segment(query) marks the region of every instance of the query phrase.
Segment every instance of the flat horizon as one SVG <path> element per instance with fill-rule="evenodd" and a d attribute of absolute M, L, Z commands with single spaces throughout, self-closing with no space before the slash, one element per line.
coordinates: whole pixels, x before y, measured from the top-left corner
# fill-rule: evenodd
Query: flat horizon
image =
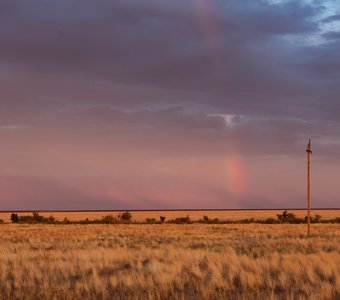
<path fill-rule="evenodd" d="M 187 209 L 94 209 L 84 210 L 82 209 L 78 210 L 74 209 L 70 210 L 48 210 L 44 209 L 26 210 L 0 210 L 0 213 L 21 212 L 122 212 L 126 211 L 137 212 L 145 212 L 170 211 L 168 212 L 175 211 L 213 211 L 272 211 L 283 210 L 300 211 L 307 210 L 307 208 L 260 208 L 228 209 L 224 208 L 208 209 L 200 208 L 196 209 L 192 209 Z M 311 207 L 311 210 L 340 210 L 340 207 L 327 208 L 317 207 Z"/>

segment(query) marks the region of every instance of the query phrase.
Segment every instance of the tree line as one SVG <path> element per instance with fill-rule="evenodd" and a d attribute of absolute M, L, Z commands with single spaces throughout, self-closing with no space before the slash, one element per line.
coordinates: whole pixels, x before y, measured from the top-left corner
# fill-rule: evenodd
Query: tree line
<path fill-rule="evenodd" d="M 269 217 L 265 219 L 245 218 L 247 219 L 234 220 L 211 218 L 204 216 L 198 220 L 192 220 L 189 216 L 185 216 L 167 220 L 165 216 L 160 216 L 159 219 L 153 218 L 146 218 L 144 222 L 139 222 L 133 221 L 131 212 L 127 211 L 115 216 L 113 215 L 108 215 L 104 216 L 100 219 L 85 219 L 76 221 L 70 220 L 66 217 L 62 220 L 58 220 L 52 215 L 45 217 L 39 214 L 39 212 L 33 212 L 32 215 L 19 215 L 16 213 L 12 213 L 10 218 L 12 223 L 41 224 L 161 224 L 165 223 L 172 224 L 191 224 L 195 223 L 212 224 L 248 224 L 252 223 L 267 224 L 298 224 L 307 223 L 307 216 L 303 218 L 299 218 L 295 214 L 285 211 L 281 214 L 277 214 L 276 218 Z M 324 219 L 319 215 L 311 216 L 311 223 L 340 223 L 340 216 L 332 219 Z M 4 223 L 1 219 L 0 223 Z"/>

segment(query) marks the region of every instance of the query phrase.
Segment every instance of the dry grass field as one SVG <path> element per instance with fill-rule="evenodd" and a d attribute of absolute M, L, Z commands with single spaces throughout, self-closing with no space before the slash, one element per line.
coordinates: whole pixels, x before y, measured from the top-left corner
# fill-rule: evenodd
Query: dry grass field
<path fill-rule="evenodd" d="M 132 221 L 143 222 L 148 218 L 154 218 L 158 220 L 160 216 L 165 216 L 167 220 L 174 219 L 179 217 L 188 216 L 193 220 L 197 220 L 202 219 L 204 215 L 209 217 L 209 219 L 217 218 L 221 220 L 237 220 L 250 218 L 259 219 L 265 219 L 269 217 L 276 218 L 276 214 L 281 214 L 283 210 L 224 210 L 210 210 L 206 211 L 132 211 Z M 45 212 L 41 211 L 40 214 L 46 217 L 50 216 L 52 214 L 57 220 L 62 221 L 65 217 L 72 221 L 78 221 L 87 218 L 91 220 L 96 219 L 100 219 L 106 215 L 116 215 L 120 213 L 117 211 L 76 211 L 60 212 L 56 211 L 52 212 Z M 340 210 L 312 210 L 312 215 L 321 215 L 323 219 L 331 219 L 336 217 L 340 217 Z M 306 216 L 306 210 L 289 210 L 289 212 L 293 213 L 298 217 L 302 217 Z M 4 222 L 10 222 L 10 213 L 6 212 L 0 212 L 0 219 L 4 220 Z M 18 212 L 19 215 L 31 214 L 31 212 Z"/>
<path fill-rule="evenodd" d="M 340 224 L 312 224 L 312 237 L 305 238 L 305 225 L 277 225 L 246 224 L 210 225 L 204 224 L 182 225 L 167 224 L 155 225 L 38 225 L 4 224 L 0 226 L 1 237 L 0 268 L 0 299 L 200 299 L 340 299 Z"/>

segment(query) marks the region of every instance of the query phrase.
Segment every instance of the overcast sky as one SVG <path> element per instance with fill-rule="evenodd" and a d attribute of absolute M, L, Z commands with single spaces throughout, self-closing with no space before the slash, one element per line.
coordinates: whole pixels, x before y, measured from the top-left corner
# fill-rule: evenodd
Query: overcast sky
<path fill-rule="evenodd" d="M 340 207 L 340 1 L 174 0 L 170 1 L 152 0 L 35 0 L 29 1 L 1 0 L 0 8 L 0 210 L 33 209 L 107 209 L 218 208 L 261 208 L 306 207 L 306 143 L 312 138 L 312 207 Z"/>

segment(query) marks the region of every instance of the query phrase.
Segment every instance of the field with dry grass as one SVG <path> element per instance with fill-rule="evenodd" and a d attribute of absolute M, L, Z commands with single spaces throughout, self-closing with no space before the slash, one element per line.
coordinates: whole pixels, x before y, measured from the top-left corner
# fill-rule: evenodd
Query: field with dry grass
<path fill-rule="evenodd" d="M 210 225 L 204 224 L 182 225 L 168 224 L 154 225 L 43 225 L 4 224 L 0 226 L 1 235 L 0 270 L 0 299 L 7 299 L 258 299 L 340 299 L 340 224 L 312 224 L 312 237 L 305 237 L 305 225 L 280 225 L 244 224 Z"/>
<path fill-rule="evenodd" d="M 248 219 L 252 218 L 262 220 L 270 217 L 275 218 L 277 214 L 282 214 L 283 210 L 209 210 L 205 211 L 203 210 L 173 211 L 167 210 L 169 211 L 131 211 L 132 215 L 132 220 L 138 222 L 143 222 L 148 218 L 154 218 L 159 221 L 160 216 L 166 217 L 166 220 L 169 220 L 185 216 L 189 216 L 191 220 L 196 221 L 203 218 L 204 215 L 210 218 L 208 219 L 233 220 Z M 45 217 L 52 215 L 61 222 L 65 217 L 71 221 L 76 221 L 83 220 L 87 218 L 91 220 L 96 219 L 100 219 L 106 215 L 117 215 L 122 212 L 116 211 L 68 211 L 60 212 L 56 211 L 50 212 L 45 212 L 41 211 L 40 214 Z M 322 210 L 318 209 L 316 210 L 312 210 L 312 215 L 321 215 L 323 219 L 330 219 L 340 217 L 340 210 Z M 297 217 L 302 218 L 306 215 L 306 210 L 288 210 Z M 6 212 L 0 212 L 0 219 L 4 220 L 4 222 L 10 222 L 10 213 Z M 31 212 L 18 212 L 19 215 L 31 214 Z"/>

